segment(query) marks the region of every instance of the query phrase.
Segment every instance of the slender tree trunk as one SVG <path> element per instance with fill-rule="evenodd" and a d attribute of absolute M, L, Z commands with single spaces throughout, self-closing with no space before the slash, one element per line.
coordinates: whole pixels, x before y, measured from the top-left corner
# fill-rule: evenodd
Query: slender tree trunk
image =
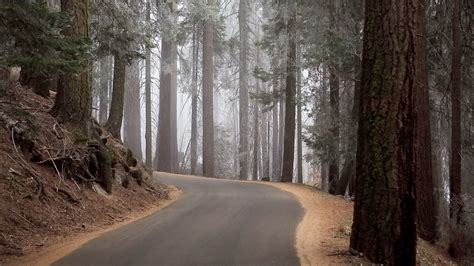
<path fill-rule="evenodd" d="M 302 77 L 301 62 L 301 51 L 300 38 L 300 34 L 298 31 L 297 42 L 297 98 L 297 156 L 297 183 L 303 184 L 303 142 L 302 131 L 303 127 L 302 122 L 303 124 L 302 117 L 302 104 L 303 106 L 302 97 L 302 88 L 301 81 Z"/>
<path fill-rule="evenodd" d="M 331 61 L 329 68 L 329 78 L 330 100 L 330 105 L 331 110 L 330 112 L 331 122 L 330 131 L 332 140 L 329 144 L 329 157 L 330 155 L 329 163 L 328 184 L 329 193 L 334 194 L 336 193 L 337 185 L 339 178 L 339 148 L 340 144 L 339 135 L 340 131 L 339 120 L 340 113 L 339 102 L 339 78 L 336 72 L 336 68 L 338 60 L 337 51 L 334 50 L 335 45 L 335 36 L 334 32 L 337 31 L 337 22 L 335 16 L 336 9 L 334 1 L 330 1 L 329 7 L 331 30 L 329 33 L 328 42 L 331 48 L 330 54 L 332 63 Z"/>
<path fill-rule="evenodd" d="M 107 121 L 109 108 L 109 84 L 110 74 L 111 68 L 110 57 L 104 57 L 100 59 L 100 82 L 99 105 L 99 123 L 104 126 Z"/>
<path fill-rule="evenodd" d="M 416 265 L 416 198 L 415 193 L 416 155 L 418 151 L 416 147 L 416 98 L 418 86 L 422 79 L 418 53 L 421 46 L 419 42 L 424 36 L 419 30 L 423 23 L 423 1 L 415 0 L 366 0 L 366 7 L 362 69 L 361 98 L 356 169 L 357 180 L 351 242 L 351 251 L 363 253 L 366 257 L 374 262 L 389 265 Z"/>
<path fill-rule="evenodd" d="M 286 81 L 282 80 L 280 82 L 280 89 L 281 95 L 279 99 L 279 129 L 278 138 L 279 136 L 278 143 L 278 170 L 277 168 L 278 174 L 278 180 L 276 181 L 281 181 L 281 177 L 283 164 L 283 157 L 284 141 L 284 137 L 285 131 L 284 133 L 285 125 L 285 99 L 286 91 L 285 93 L 286 87 Z"/>
<path fill-rule="evenodd" d="M 296 30 L 297 2 L 293 0 L 289 5 L 288 36 L 288 51 L 286 89 L 285 121 L 284 145 L 283 158 L 283 164 L 281 182 L 293 182 L 294 153 L 295 137 L 295 122 L 296 96 L 296 71 Z"/>
<path fill-rule="evenodd" d="M 337 188 L 337 184 L 339 179 L 339 130 L 340 132 L 339 123 L 339 79 L 335 73 L 334 67 L 330 67 L 329 74 L 330 97 L 331 117 L 331 129 L 330 129 L 332 141 L 329 145 L 329 155 L 330 157 L 329 162 L 328 185 L 328 189 L 330 194 L 335 194 Z"/>
<path fill-rule="evenodd" d="M 149 44 L 147 43 L 145 53 L 145 113 L 146 119 L 145 124 L 146 122 L 145 129 L 145 147 L 146 165 L 148 169 L 152 169 L 153 160 L 152 155 L 152 122 L 151 99 L 151 49 Z M 151 5 L 150 0 L 146 0 L 146 19 L 149 24 L 151 20 Z"/>
<path fill-rule="evenodd" d="M 261 125 L 262 137 L 262 171 L 261 175 L 266 178 L 270 178 L 270 153 L 269 146 L 270 138 L 269 140 L 270 134 L 270 126 L 268 112 L 266 112 L 262 114 L 262 121 Z"/>
<path fill-rule="evenodd" d="M 198 135 L 198 130 L 197 126 L 198 122 L 197 120 L 198 98 L 197 85 L 198 73 L 199 49 L 198 42 L 196 39 L 196 28 L 194 25 L 193 30 L 193 39 L 192 54 L 193 52 L 192 61 L 192 65 L 193 69 L 192 76 L 192 110 L 191 133 L 191 174 L 194 175 L 196 174 L 197 157 L 197 149 L 198 141 L 197 143 Z"/>
<path fill-rule="evenodd" d="M 246 0 L 240 0 L 239 5 L 239 13 L 240 45 L 239 54 L 240 54 L 239 77 L 239 130 L 240 142 L 239 146 L 240 170 L 239 175 L 240 179 L 245 180 L 248 178 L 248 173 L 249 169 L 248 162 L 249 164 L 248 155 L 248 129 L 249 123 L 248 118 L 249 114 L 248 77 L 248 57 L 247 53 L 248 49 L 248 28 L 247 21 L 248 13 L 247 15 L 248 4 Z"/>
<path fill-rule="evenodd" d="M 460 0 L 452 0 L 452 36 L 453 42 L 451 72 L 451 112 L 452 117 L 451 126 L 451 141 L 450 164 L 450 214 L 451 220 L 458 224 L 461 222 L 462 212 L 461 183 L 461 52 L 462 54 L 461 45 L 460 18 Z"/>
<path fill-rule="evenodd" d="M 272 181 L 277 181 L 280 175 L 279 168 L 279 132 L 278 103 L 275 103 L 272 110 Z M 278 77 L 275 69 L 274 68 L 273 79 L 273 93 L 276 100 L 278 93 L 279 86 L 278 81 Z M 273 65 L 276 69 L 277 61 L 278 61 L 275 57 L 273 60 Z"/>
<path fill-rule="evenodd" d="M 90 68 L 79 74 L 73 73 L 65 73 L 60 76 L 58 82 L 58 91 L 52 113 L 61 122 L 73 126 L 79 129 L 82 135 L 86 138 L 90 136 L 92 108 L 92 94 L 90 84 Z M 63 34 L 74 37 L 89 38 L 88 24 L 89 10 L 89 0 L 61 0 L 61 11 L 71 14 L 71 26 L 63 30 Z"/>
<path fill-rule="evenodd" d="M 113 88 L 111 105 L 108 119 L 106 125 L 106 127 L 115 138 L 120 139 L 121 137 L 121 132 L 123 116 L 124 95 L 125 91 L 125 82 L 126 68 L 127 64 L 124 58 L 120 56 L 116 55 L 114 58 L 114 67 Z"/>
<path fill-rule="evenodd" d="M 351 180 L 355 180 L 355 168 L 356 164 L 355 159 L 355 152 L 357 145 L 357 138 L 356 134 L 350 134 L 349 139 L 349 147 L 344 164 L 339 182 L 338 181 L 336 192 L 337 195 L 345 195 L 346 190 L 349 185 L 350 187 Z M 360 88 L 360 59 L 356 54 L 353 59 L 354 69 L 354 96 L 352 109 L 351 114 L 351 128 L 355 133 L 357 129 L 357 124 L 359 117 Z M 349 189 L 349 195 L 354 195 L 352 189 Z"/>
<path fill-rule="evenodd" d="M 253 170 L 252 179 L 254 180 L 258 180 L 258 172 L 259 154 L 260 144 L 259 139 L 260 135 L 259 130 L 259 110 L 258 103 L 255 99 L 254 104 L 254 141 L 253 150 Z M 256 84 L 256 92 L 257 96 L 260 92 L 260 82 L 258 78 L 257 77 Z M 257 66 L 259 66 L 260 62 L 260 51 L 258 46 L 257 48 Z"/>
<path fill-rule="evenodd" d="M 214 39 L 214 27 L 212 19 L 208 18 L 204 24 L 203 47 L 203 64 L 202 68 L 203 74 L 203 175 L 207 177 L 214 177 L 214 130 L 213 95 L 214 61 L 213 63 L 214 49 L 213 41 Z M 208 6 L 214 6 L 214 0 L 208 0 Z"/>

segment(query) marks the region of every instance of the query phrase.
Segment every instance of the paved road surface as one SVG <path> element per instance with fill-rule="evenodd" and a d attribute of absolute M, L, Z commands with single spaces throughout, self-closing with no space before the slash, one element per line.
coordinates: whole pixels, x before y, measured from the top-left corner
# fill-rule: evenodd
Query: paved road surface
<path fill-rule="evenodd" d="M 269 186 L 254 183 L 171 175 L 159 173 L 157 178 L 164 183 L 173 185 L 185 191 L 180 199 L 168 207 L 148 217 L 105 234 L 93 240 L 74 252 L 58 261 L 53 265 L 165 265 L 181 265 L 185 266 L 198 265 L 300 265 L 294 245 L 296 227 L 303 214 L 303 209 L 297 200 L 290 194 Z"/>

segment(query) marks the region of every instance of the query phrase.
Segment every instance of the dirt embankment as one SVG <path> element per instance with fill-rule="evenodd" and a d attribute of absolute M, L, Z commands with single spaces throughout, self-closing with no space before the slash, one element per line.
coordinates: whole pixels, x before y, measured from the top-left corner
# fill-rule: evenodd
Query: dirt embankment
<path fill-rule="evenodd" d="M 349 250 L 349 245 L 353 214 L 353 203 L 341 197 L 333 196 L 309 186 L 294 184 L 264 182 L 267 184 L 292 193 L 300 202 L 305 210 L 305 214 L 297 229 L 296 242 L 297 251 L 303 265 L 371 265 L 369 262 L 361 258 L 350 255 Z M 418 240 L 418 255 L 417 257 L 418 265 L 457 265 L 440 247 L 431 245 L 423 240 Z"/>
<path fill-rule="evenodd" d="M 101 134 L 92 143 L 78 142 L 74 132 L 60 124 L 49 113 L 53 104 L 53 97 L 46 99 L 36 95 L 30 91 L 18 86 L 12 89 L 0 88 L 0 266 L 54 244 L 86 232 L 91 232 L 111 225 L 129 220 L 131 214 L 141 214 L 162 204 L 169 196 L 169 187 L 153 182 L 142 163 L 136 161 L 128 150 L 117 140 L 111 137 L 106 130 L 95 125 L 95 134 Z M 109 163 L 114 174 L 110 184 L 104 187 L 104 183 L 98 167 L 100 157 L 99 152 L 109 152 L 111 159 Z M 113 194 L 108 194 L 103 189 L 111 189 Z"/>

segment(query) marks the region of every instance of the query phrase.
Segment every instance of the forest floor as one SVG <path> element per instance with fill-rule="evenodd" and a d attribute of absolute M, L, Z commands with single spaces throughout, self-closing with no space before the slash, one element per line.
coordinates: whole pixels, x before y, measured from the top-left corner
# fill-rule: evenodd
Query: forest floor
<path fill-rule="evenodd" d="M 305 210 L 305 214 L 302 221 L 297 227 L 296 244 L 298 254 L 301 260 L 302 265 L 367 265 L 371 263 L 350 254 L 348 249 L 349 245 L 351 230 L 353 210 L 353 203 L 343 197 L 335 196 L 329 194 L 310 186 L 293 184 L 264 182 L 267 184 L 292 193 L 300 202 Z M 438 246 L 430 244 L 423 240 L 419 239 L 417 261 L 419 265 L 469 265 L 469 263 L 462 262 L 452 260 L 444 249 Z"/>
<path fill-rule="evenodd" d="M 61 249 L 65 251 L 67 241 L 74 238 L 81 239 L 94 236 L 93 232 L 102 231 L 109 226 L 122 223 L 144 215 L 167 202 L 173 194 L 171 188 L 158 183 L 148 176 L 142 165 L 135 168 L 143 172 L 143 179 L 136 179 L 119 164 L 114 165 L 115 176 L 111 195 L 107 194 L 97 183 L 91 181 L 83 182 L 68 177 L 60 166 L 50 162 L 63 150 L 73 149 L 74 145 L 66 141 L 72 133 L 63 128 L 49 113 L 53 103 L 53 97 L 46 99 L 18 86 L 12 90 L 0 89 L 0 265 L 14 264 L 25 265 L 17 260 L 30 258 L 26 264 L 31 264 L 31 258 L 45 250 L 56 249 L 59 242 Z M 110 138 L 106 146 L 119 161 L 125 149 L 119 141 Z M 12 128 L 20 129 L 27 125 L 32 132 L 31 143 L 17 134 Z M 34 142 L 34 150 L 51 155 L 49 164 L 34 157 L 39 155 L 31 151 Z"/>

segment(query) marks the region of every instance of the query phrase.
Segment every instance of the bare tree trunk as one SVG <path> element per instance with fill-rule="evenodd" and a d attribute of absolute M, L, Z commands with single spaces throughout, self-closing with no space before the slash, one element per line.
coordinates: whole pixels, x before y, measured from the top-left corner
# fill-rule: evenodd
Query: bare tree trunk
<path fill-rule="evenodd" d="M 255 100 L 254 103 L 254 130 L 253 161 L 253 170 L 252 179 L 254 180 L 258 180 L 258 165 L 260 161 L 259 158 L 259 154 L 260 144 L 259 139 L 260 135 L 259 130 L 259 108 L 257 100 Z M 258 95 L 260 92 L 260 82 L 258 78 L 257 77 L 256 84 L 256 89 L 255 93 Z M 257 61 L 256 63 L 258 67 L 260 63 L 260 50 L 258 46 L 257 49 Z"/>
<path fill-rule="evenodd" d="M 356 133 L 349 135 L 349 143 L 348 145 L 350 150 L 347 151 L 346 157 L 342 171 L 340 179 L 337 185 L 336 194 L 339 195 L 344 195 L 348 186 L 350 186 L 351 180 L 355 180 L 355 165 L 356 167 L 355 158 L 355 152 L 357 149 L 357 138 Z M 360 91 L 360 59 L 356 54 L 353 59 L 354 69 L 354 96 L 352 109 L 351 116 L 351 128 L 353 132 L 356 132 L 359 113 Z M 352 195 L 353 191 L 350 189 L 348 194 Z"/>
<path fill-rule="evenodd" d="M 416 149 L 415 158 L 416 170 L 415 174 L 416 186 L 417 222 L 417 235 L 427 241 L 434 241 L 436 236 L 436 227 L 433 178 L 431 133 L 430 124 L 430 112 L 428 80 L 428 76 L 426 60 L 425 25 L 425 7 L 423 3 L 419 10 L 420 14 L 418 16 L 421 21 L 417 25 L 419 34 L 418 34 L 416 58 L 418 64 L 417 69 L 417 74 L 419 81 L 415 86 L 415 101 L 416 123 L 416 136 L 415 141 Z"/>
<path fill-rule="evenodd" d="M 213 63 L 214 49 L 213 41 L 214 39 L 214 27 L 212 19 L 208 18 L 204 24 L 203 47 L 203 64 L 202 68 L 203 74 L 203 175 L 207 177 L 214 177 L 214 125 L 213 102 L 213 97 L 214 89 L 213 85 L 214 71 L 214 61 Z M 208 6 L 214 5 L 214 0 L 208 0 Z"/>
<path fill-rule="evenodd" d="M 460 0 L 452 0 L 453 7 L 452 14 L 452 36 L 453 42 L 451 72 L 451 112 L 452 118 L 451 127 L 451 142 L 450 165 L 450 218 L 458 225 L 461 221 L 463 203 L 462 205 L 461 190 L 461 52 L 462 54 L 461 45 L 460 18 Z"/>
<path fill-rule="evenodd" d="M 339 177 L 339 116 L 339 79 L 335 73 L 334 67 L 330 67 L 329 73 L 330 77 L 329 79 L 330 93 L 331 120 L 331 128 L 330 130 L 332 139 L 329 145 L 329 150 L 328 152 L 330 157 L 329 162 L 328 185 L 328 190 L 330 194 L 335 194 Z"/>
<path fill-rule="evenodd" d="M 198 122 L 197 120 L 198 98 L 197 84 L 198 74 L 199 48 L 198 42 L 196 39 L 196 28 L 194 25 L 193 30 L 192 63 L 193 70 L 192 75 L 192 110 L 191 133 L 191 174 L 194 175 L 196 174 L 197 157 L 197 148 L 198 130 L 197 126 Z"/>
<path fill-rule="evenodd" d="M 281 182 L 293 182 L 294 153 L 295 137 L 295 113 L 296 103 L 295 99 L 296 91 L 296 40 L 296 30 L 297 2 L 295 1 L 289 3 L 289 16 L 287 33 L 288 37 L 287 73 L 286 84 L 286 94 L 285 117 L 284 147 L 283 156 L 283 165 L 281 178 Z"/>
<path fill-rule="evenodd" d="M 279 112 L 278 107 L 278 103 L 275 103 L 272 110 L 272 168 L 272 181 L 277 181 L 280 175 L 279 166 L 279 159 L 280 155 L 279 150 L 279 131 L 280 131 L 278 114 Z M 279 86 L 278 81 L 278 77 L 276 73 L 278 71 L 274 68 L 273 79 L 273 93 L 276 100 L 278 94 Z M 273 65 L 276 69 L 277 61 L 278 61 L 275 57 L 273 60 Z"/>
<path fill-rule="evenodd" d="M 148 169 L 152 169 L 153 160 L 152 157 L 153 152 L 152 149 L 152 122 L 151 99 L 151 49 L 149 44 L 147 44 L 145 54 L 145 113 L 146 119 L 145 124 L 146 122 L 145 129 L 145 143 L 146 165 Z M 151 20 L 151 6 L 150 0 L 146 0 L 146 19 L 149 24 Z"/>
<path fill-rule="evenodd" d="M 329 7 L 331 30 L 328 38 L 328 42 L 331 47 L 330 57 L 332 61 L 329 67 L 329 80 L 331 116 L 331 127 L 330 125 L 331 141 L 329 144 L 329 154 L 330 158 L 329 161 L 328 186 L 329 193 L 334 194 L 336 193 L 337 185 L 339 178 L 339 150 L 340 142 L 339 138 L 340 133 L 339 118 L 340 114 L 339 101 L 339 78 L 336 72 L 337 52 L 333 50 L 335 39 L 334 33 L 337 29 L 336 26 L 337 24 L 335 16 L 335 10 L 334 1 L 330 1 Z"/>
<path fill-rule="evenodd" d="M 296 100 L 297 98 L 297 183 L 303 184 L 303 144 L 302 131 L 303 127 L 302 122 L 303 124 L 302 117 L 302 88 L 301 81 L 302 77 L 301 62 L 301 53 L 300 36 L 300 32 L 298 32 L 297 37 L 297 92 L 296 90 L 297 95 Z"/>
<path fill-rule="evenodd" d="M 248 35 L 247 14 L 248 4 L 246 0 L 240 0 L 239 5 L 239 17 L 240 41 L 239 56 L 240 54 L 239 77 L 239 130 L 240 142 L 239 146 L 240 170 L 239 175 L 240 179 L 245 180 L 248 178 L 248 173 L 249 169 L 248 162 L 249 164 L 248 155 L 248 128 L 249 124 L 248 119 L 249 114 L 248 77 L 248 57 L 247 53 L 248 49 Z"/>
<path fill-rule="evenodd" d="M 419 30 L 423 25 L 424 6 L 423 1 L 415 0 L 366 0 L 366 7 L 362 68 L 361 99 L 356 167 L 357 181 L 351 241 L 351 251 L 364 254 L 371 261 L 388 265 L 416 265 L 416 200 L 415 191 L 416 158 L 418 151 L 416 145 L 416 98 L 418 86 L 422 79 L 418 53 L 421 46 L 420 41 L 424 36 Z"/>
<path fill-rule="evenodd" d="M 270 134 L 270 126 L 268 112 L 266 112 L 262 114 L 262 121 L 261 125 L 262 137 L 262 171 L 261 175 L 266 178 L 270 178 L 270 153 L 269 146 L 270 138 L 269 140 Z"/>
<path fill-rule="evenodd" d="M 79 129 L 84 137 L 88 138 L 91 134 L 92 96 L 90 84 L 90 68 L 79 74 L 73 73 L 65 73 L 60 76 L 58 82 L 58 91 L 52 113 L 60 122 L 73 126 Z M 61 0 L 61 11 L 70 13 L 72 17 L 72 26 L 63 30 L 63 34 L 74 37 L 89 38 L 88 24 L 89 4 L 89 0 Z"/>
<path fill-rule="evenodd" d="M 121 137 L 121 132 L 123 116 L 124 95 L 125 89 L 125 82 L 126 68 L 127 64 L 124 58 L 120 56 L 116 55 L 114 58 L 114 66 L 113 89 L 112 98 L 109 115 L 107 122 L 105 126 L 115 138 L 120 139 Z"/>

